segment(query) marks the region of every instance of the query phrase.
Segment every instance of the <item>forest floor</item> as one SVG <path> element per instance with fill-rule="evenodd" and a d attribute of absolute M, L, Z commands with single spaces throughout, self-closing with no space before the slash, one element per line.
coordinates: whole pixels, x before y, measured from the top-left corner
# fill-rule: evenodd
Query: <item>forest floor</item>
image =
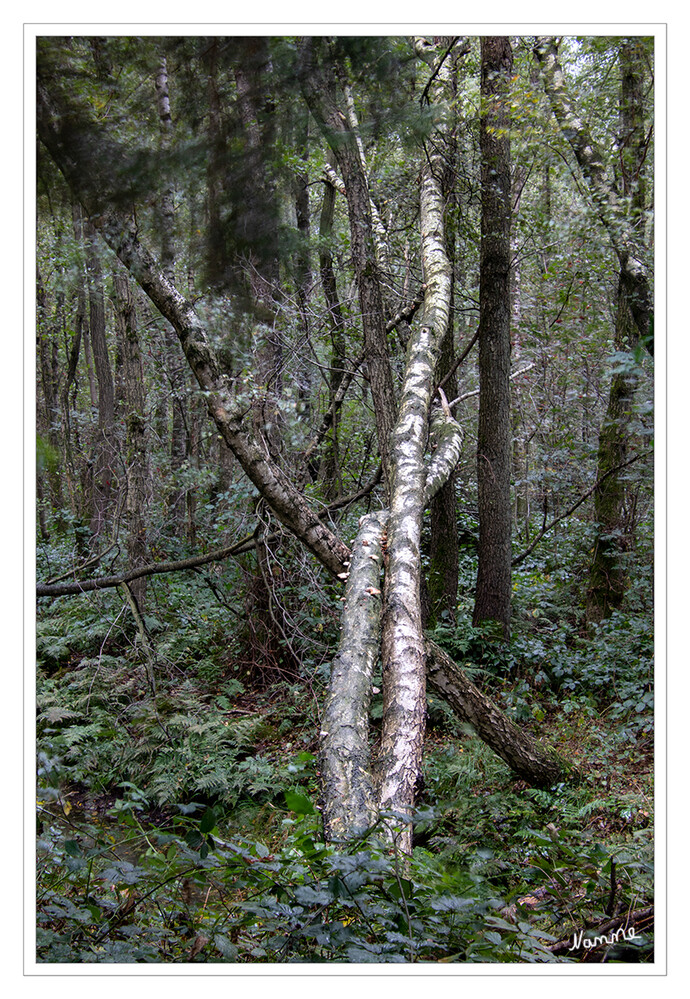
<path fill-rule="evenodd" d="M 425 762 L 425 786 L 419 805 L 413 862 L 404 878 L 366 842 L 333 858 L 319 841 L 317 749 L 314 699 L 294 685 L 280 684 L 262 691 L 202 698 L 206 706 L 192 718 L 179 711 L 194 700 L 188 682 L 176 674 L 158 690 L 156 716 L 151 717 L 152 698 L 130 671 L 135 700 L 123 705 L 119 716 L 139 745 L 127 762 L 124 742 L 112 759 L 111 780 L 101 751 L 98 780 L 93 780 L 104 723 L 116 734 L 112 707 L 98 706 L 97 682 L 83 662 L 73 673 L 93 693 L 88 719 L 47 704 L 51 680 L 44 687 L 44 713 L 60 723 L 42 734 L 41 743 L 61 741 L 61 752 L 79 746 L 82 765 L 94 739 L 94 759 L 80 770 L 44 755 L 39 808 L 39 959 L 43 961 L 399 961 L 645 961 L 652 955 L 653 763 L 651 734 L 639 734 L 633 741 L 592 708 L 547 698 L 544 718 L 524 723 L 577 767 L 580 778 L 543 791 L 531 787 L 515 776 L 477 737 L 459 727 L 438 702 L 431 702 Z M 155 801 L 143 777 L 163 788 L 196 768 L 196 793 L 183 800 Z M 611 927 L 603 945 L 570 953 L 564 942 L 602 925 Z M 150 765 L 152 726 L 163 732 L 167 785 Z M 213 740 L 226 772 L 226 788 L 202 787 L 210 766 Z M 515 688 L 505 684 L 498 698 L 515 714 Z M 447 908 L 450 920 L 439 929 L 438 914 Z M 314 921 L 327 928 L 316 935 Z"/>

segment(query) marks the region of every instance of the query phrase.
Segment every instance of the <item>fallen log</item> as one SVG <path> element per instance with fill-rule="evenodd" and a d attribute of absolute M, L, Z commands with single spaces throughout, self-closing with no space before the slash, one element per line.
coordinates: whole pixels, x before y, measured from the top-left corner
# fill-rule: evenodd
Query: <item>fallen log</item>
<path fill-rule="evenodd" d="M 481 739 L 519 776 L 536 787 L 550 787 L 572 773 L 572 767 L 551 748 L 538 741 L 510 720 L 504 712 L 485 694 L 476 687 L 465 673 L 440 646 L 427 638 L 425 644 L 427 663 L 427 681 L 439 696 L 447 703 L 462 722 L 470 725 Z"/>

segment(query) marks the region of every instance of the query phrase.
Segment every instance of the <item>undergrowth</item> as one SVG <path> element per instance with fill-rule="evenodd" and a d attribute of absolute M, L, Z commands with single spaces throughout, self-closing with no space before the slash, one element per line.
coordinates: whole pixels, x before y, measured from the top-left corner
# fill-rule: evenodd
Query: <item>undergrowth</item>
<path fill-rule="evenodd" d="M 588 633 L 564 611 L 570 580 L 530 564 L 515 574 L 516 628 L 511 645 L 501 647 L 466 623 L 461 593 L 459 625 L 439 624 L 434 636 L 511 717 L 576 764 L 581 779 L 539 791 L 521 781 L 438 700 L 430 696 L 424 790 L 420 798 L 412 858 L 402 858 L 377 838 L 377 830 L 343 850 L 322 841 L 316 735 L 326 673 L 320 659 L 305 657 L 304 673 L 261 688 L 252 683 L 223 626 L 224 610 L 202 602 L 197 581 L 171 595 L 169 620 L 160 605 L 148 621 L 153 652 L 142 647 L 115 594 L 55 601 L 39 613 L 37 703 L 38 776 L 37 959 L 40 963 L 460 962 L 485 963 L 641 962 L 653 957 L 652 641 L 644 614 L 623 610 Z M 637 914 L 632 938 L 619 932 L 629 913 Z M 600 926 L 611 928 L 604 941 L 592 942 Z"/>

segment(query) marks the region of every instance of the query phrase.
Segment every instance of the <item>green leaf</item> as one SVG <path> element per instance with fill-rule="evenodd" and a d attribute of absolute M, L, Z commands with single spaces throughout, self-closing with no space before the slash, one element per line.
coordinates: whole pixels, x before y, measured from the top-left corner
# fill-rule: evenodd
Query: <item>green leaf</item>
<path fill-rule="evenodd" d="M 214 934 L 214 944 L 223 957 L 231 961 L 235 961 L 238 953 L 238 948 L 225 937 L 220 934 Z"/>
<path fill-rule="evenodd" d="M 201 833 L 204 834 L 211 832 L 217 823 L 217 818 L 213 808 L 208 808 L 204 813 L 201 819 L 199 828 Z"/>
<path fill-rule="evenodd" d="M 297 792 L 289 791 L 285 791 L 284 794 L 286 805 L 289 810 L 302 815 L 315 814 L 315 809 L 311 801 L 305 796 Z"/>

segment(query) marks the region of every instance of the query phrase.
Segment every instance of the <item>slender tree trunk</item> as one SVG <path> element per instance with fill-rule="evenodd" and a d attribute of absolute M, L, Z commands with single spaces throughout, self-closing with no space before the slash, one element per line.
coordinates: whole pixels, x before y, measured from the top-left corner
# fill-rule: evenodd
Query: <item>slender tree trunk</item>
<path fill-rule="evenodd" d="M 525 541 L 529 542 L 529 511 L 530 505 L 528 428 L 524 409 L 522 388 L 519 378 L 511 381 L 512 447 L 512 464 L 514 483 L 514 524 L 516 531 Z M 511 344 L 512 366 L 518 369 L 522 354 L 522 317 L 520 249 L 515 224 L 520 210 L 521 198 L 528 175 L 528 168 L 522 167 L 513 171 L 512 184 L 512 204 L 513 214 L 511 230 L 511 253 L 513 262 L 511 269 Z"/>
<path fill-rule="evenodd" d="M 148 551 L 147 538 L 147 516 L 151 501 L 146 419 L 146 405 L 144 377 L 135 305 L 129 277 L 125 275 L 118 275 L 115 279 L 117 318 L 123 359 L 124 391 L 124 411 L 126 430 L 125 452 L 127 483 L 127 551 L 130 569 L 135 569 L 146 564 Z M 129 587 L 142 616 L 145 612 L 146 596 L 146 576 L 130 582 Z"/>
<path fill-rule="evenodd" d="M 558 41 L 550 35 L 536 38 L 534 51 L 542 66 L 545 89 L 555 116 L 564 135 L 571 147 L 591 193 L 592 202 L 607 233 L 620 264 L 621 276 L 636 327 L 646 349 L 653 355 L 653 302 L 644 250 L 644 227 L 638 226 L 639 219 L 628 211 L 625 199 L 621 198 L 608 177 L 602 152 L 577 112 L 568 92 L 565 75 L 559 61 Z M 646 155 L 646 147 L 638 147 L 640 154 Z"/>
<path fill-rule="evenodd" d="M 274 459 L 278 460 L 281 449 L 280 425 L 282 421 L 279 402 L 282 391 L 283 339 L 276 317 L 276 307 L 281 297 L 279 260 L 277 250 L 279 241 L 277 192 L 268 172 L 265 153 L 273 141 L 274 111 L 270 89 L 271 66 L 265 38 L 247 39 L 234 72 L 238 96 L 238 108 L 242 126 L 241 138 L 247 179 L 246 202 L 238 219 L 241 241 L 248 246 L 245 275 L 251 298 L 251 308 L 258 320 L 254 330 L 254 354 L 259 384 L 265 387 L 262 397 L 256 397 L 253 403 L 253 415 L 257 431 L 263 436 Z"/>
<path fill-rule="evenodd" d="M 299 40 L 302 68 L 302 90 L 307 103 L 330 146 L 343 179 L 348 206 L 353 264 L 356 271 L 368 374 L 373 397 L 378 440 L 386 489 L 391 489 L 391 465 L 390 438 L 397 408 L 388 351 L 380 269 L 367 179 L 355 131 L 347 114 L 338 104 L 336 79 L 331 66 L 317 64 L 323 45 L 321 39 L 303 38 Z"/>
<path fill-rule="evenodd" d="M 445 483 L 432 499 L 430 507 L 430 531 L 429 564 L 422 592 L 424 609 L 425 627 L 431 628 L 439 621 L 449 624 L 455 624 L 457 604 L 459 553 L 456 492 L 457 475 L 454 469 Z M 444 223 L 446 250 L 450 271 L 449 321 L 442 340 L 435 381 L 444 384 L 444 392 L 450 400 L 458 395 L 458 382 L 455 364 L 454 318 L 456 234 L 459 211 L 455 195 L 457 176 L 457 112 L 452 110 L 452 117 L 446 123 L 444 140 L 445 168 L 440 179 L 445 204 Z M 451 57 L 449 68 L 443 69 L 435 97 L 438 102 L 447 99 L 452 109 L 457 107 L 457 73 L 456 58 Z"/>
<path fill-rule="evenodd" d="M 324 191 L 319 226 L 319 261 L 321 284 L 326 302 L 331 330 L 331 356 L 329 376 L 329 395 L 327 412 L 330 416 L 328 433 L 318 475 L 326 490 L 326 495 L 329 499 L 341 492 L 338 456 L 338 433 L 340 406 L 337 402 L 338 393 L 345 374 L 345 324 L 339 299 L 332 255 L 328 244 L 331 237 L 336 195 L 336 187 L 327 176 L 324 180 Z"/>
<path fill-rule="evenodd" d="M 50 446 L 52 453 L 52 458 L 45 468 L 50 498 L 50 504 L 54 513 L 59 515 L 63 505 L 62 480 L 58 459 L 62 448 L 59 431 L 60 404 L 59 335 L 64 322 L 64 294 L 58 291 L 55 304 L 54 321 L 49 318 L 48 300 L 40 273 L 37 269 L 37 332 L 43 406 L 42 418 L 39 422 Z"/>
<path fill-rule="evenodd" d="M 174 477 L 182 468 L 187 456 L 188 444 L 187 439 L 188 409 L 186 385 L 186 366 L 177 346 L 177 339 L 173 328 L 166 324 L 164 334 L 166 343 L 170 349 L 165 351 L 165 367 L 168 384 L 169 418 L 165 420 L 169 434 L 170 467 Z M 164 172 L 164 183 L 156 204 L 158 225 L 160 236 L 160 262 L 162 272 L 171 283 L 175 283 L 175 213 L 173 184 L 168 180 L 169 171 L 167 167 Z M 170 104 L 168 69 L 166 56 L 161 55 L 155 77 L 156 104 L 159 121 L 159 147 L 164 161 L 169 156 L 173 140 L 174 126 Z M 186 490 L 175 485 L 167 499 L 169 516 L 173 530 L 181 530 L 185 522 Z"/>
<path fill-rule="evenodd" d="M 76 515 L 80 510 L 80 504 L 76 501 L 75 492 L 75 478 L 76 480 L 72 420 L 72 409 L 76 409 L 76 379 L 83 336 L 84 315 L 82 307 L 83 303 L 83 288 L 79 282 L 78 305 L 73 321 L 73 333 L 71 341 L 67 346 L 68 364 L 66 376 L 62 387 L 61 398 L 63 436 L 65 460 L 65 479 L 72 513 Z"/>
<path fill-rule="evenodd" d="M 105 306 L 102 275 L 96 231 L 89 223 L 85 228 L 85 234 L 89 283 L 88 291 L 89 309 L 89 331 L 98 388 L 98 427 L 94 461 L 94 491 L 91 524 L 92 533 L 97 538 L 104 536 L 112 503 L 116 490 L 116 461 L 114 435 L 114 384 L 106 334 Z"/>
<path fill-rule="evenodd" d="M 157 212 L 160 230 L 161 248 L 161 265 L 163 272 L 169 280 L 174 281 L 175 271 L 175 214 L 173 185 L 167 179 L 170 170 L 166 167 L 164 173 L 165 181 L 157 201 Z M 155 86 L 160 129 L 160 145 L 161 153 L 164 158 L 169 154 L 173 136 L 173 122 L 170 105 L 167 58 L 161 55 L 155 79 Z"/>
<path fill-rule="evenodd" d="M 510 637 L 511 586 L 510 421 L 510 260 L 511 201 L 508 90 L 512 66 L 512 51 L 508 37 L 491 36 L 481 38 L 482 64 L 481 70 L 483 111 L 480 126 L 482 213 L 481 218 L 480 304 L 479 360 L 480 392 L 477 456 L 479 523 L 478 571 L 473 624 L 495 621 L 505 639 Z"/>

